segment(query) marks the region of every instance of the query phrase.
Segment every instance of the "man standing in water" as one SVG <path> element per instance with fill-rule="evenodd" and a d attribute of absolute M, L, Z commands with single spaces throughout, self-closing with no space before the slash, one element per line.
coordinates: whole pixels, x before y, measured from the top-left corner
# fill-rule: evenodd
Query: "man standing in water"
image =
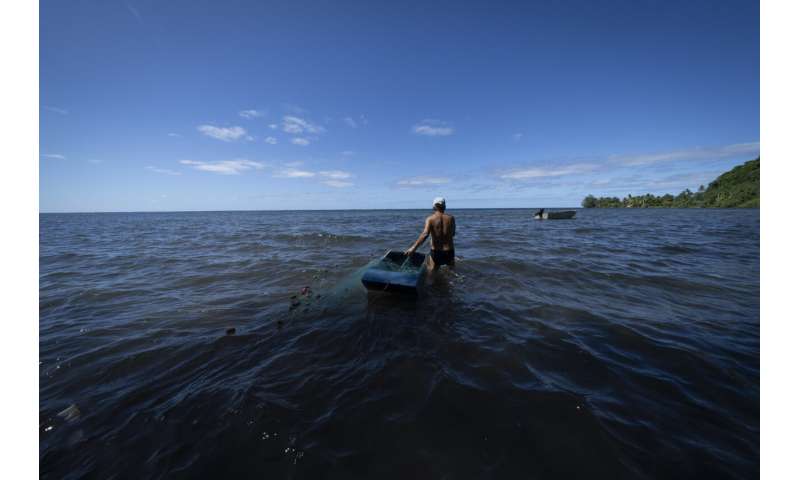
<path fill-rule="evenodd" d="M 409 249 L 405 251 L 406 256 L 414 253 L 419 246 L 431 235 L 431 250 L 429 260 L 429 268 L 436 270 L 442 265 L 447 265 L 452 269 L 455 265 L 455 252 L 453 238 L 456 231 L 456 225 L 454 217 L 445 213 L 446 203 L 444 197 L 436 197 L 433 202 L 434 213 L 426 219 L 423 231 L 419 237 Z"/>

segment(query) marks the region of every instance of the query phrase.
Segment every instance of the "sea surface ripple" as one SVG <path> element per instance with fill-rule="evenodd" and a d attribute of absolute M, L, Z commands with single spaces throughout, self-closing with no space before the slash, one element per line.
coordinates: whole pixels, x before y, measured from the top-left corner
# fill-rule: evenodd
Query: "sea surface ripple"
<path fill-rule="evenodd" d="M 420 232 L 426 211 L 347 211 L 40 214 L 40 470 L 42 478 L 712 478 L 755 478 L 759 471 L 759 210 L 632 210 L 580 210 L 573 221 L 533 221 L 530 210 L 456 210 L 458 269 L 437 274 L 419 299 L 367 293 L 358 281 L 365 266 L 389 249 L 405 249 Z"/>

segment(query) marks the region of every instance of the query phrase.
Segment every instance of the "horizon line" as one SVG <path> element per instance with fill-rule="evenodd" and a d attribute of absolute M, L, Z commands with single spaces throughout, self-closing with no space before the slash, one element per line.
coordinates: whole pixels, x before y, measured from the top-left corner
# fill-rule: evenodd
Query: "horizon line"
<path fill-rule="evenodd" d="M 321 212 L 328 211 L 372 211 L 395 210 L 432 210 L 432 208 L 343 208 L 341 209 L 244 209 L 222 210 L 131 210 L 87 211 L 39 211 L 38 214 L 95 214 L 118 213 L 213 213 L 236 212 L 300 212 L 317 211 Z M 532 210 L 541 208 L 550 209 L 583 209 L 583 207 L 578 206 L 574 207 L 464 207 L 447 209 L 451 211 L 456 210 Z"/>

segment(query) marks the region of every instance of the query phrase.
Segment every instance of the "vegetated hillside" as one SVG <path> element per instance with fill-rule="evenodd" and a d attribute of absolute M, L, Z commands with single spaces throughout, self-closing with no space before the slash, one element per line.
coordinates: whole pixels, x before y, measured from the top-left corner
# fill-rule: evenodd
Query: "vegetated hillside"
<path fill-rule="evenodd" d="M 620 208 L 624 207 L 641 208 L 704 208 L 758 208 L 760 195 L 760 157 L 736 167 L 721 175 L 706 187 L 701 185 L 696 193 L 688 189 L 677 195 L 666 194 L 662 196 L 657 196 L 650 194 L 635 196 L 629 195 L 621 199 L 614 197 L 595 197 L 589 194 L 582 202 L 583 208 Z"/>

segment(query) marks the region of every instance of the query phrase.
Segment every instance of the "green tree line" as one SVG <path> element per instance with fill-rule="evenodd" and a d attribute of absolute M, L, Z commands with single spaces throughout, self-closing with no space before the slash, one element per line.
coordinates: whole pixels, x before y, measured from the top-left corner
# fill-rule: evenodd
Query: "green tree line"
<path fill-rule="evenodd" d="M 648 194 L 636 196 L 630 195 L 622 198 L 614 197 L 595 197 L 589 194 L 582 202 L 583 208 L 735 208 L 759 208 L 760 182 L 760 157 L 736 167 L 721 175 L 706 187 L 701 185 L 695 193 L 688 189 L 676 195 L 668 194 L 659 196 Z"/>

